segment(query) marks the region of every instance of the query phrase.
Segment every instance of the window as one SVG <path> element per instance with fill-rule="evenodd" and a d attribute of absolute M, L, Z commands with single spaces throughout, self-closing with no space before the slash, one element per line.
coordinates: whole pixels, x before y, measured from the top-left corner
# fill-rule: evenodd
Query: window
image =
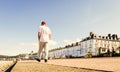
<path fill-rule="evenodd" d="M 96 41 L 97 43 L 97 40 Z"/>
<path fill-rule="evenodd" d="M 107 50 L 104 48 L 102 48 L 102 52 L 105 52 Z"/>

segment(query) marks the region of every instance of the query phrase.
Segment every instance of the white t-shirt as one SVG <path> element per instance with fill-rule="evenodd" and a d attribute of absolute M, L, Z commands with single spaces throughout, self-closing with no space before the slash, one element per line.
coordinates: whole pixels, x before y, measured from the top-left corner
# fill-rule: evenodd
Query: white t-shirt
<path fill-rule="evenodd" d="M 40 37 L 40 42 L 48 42 L 49 40 L 49 34 L 51 34 L 51 30 L 46 26 L 40 26 L 38 30 L 38 33 L 39 31 L 41 36 Z"/>

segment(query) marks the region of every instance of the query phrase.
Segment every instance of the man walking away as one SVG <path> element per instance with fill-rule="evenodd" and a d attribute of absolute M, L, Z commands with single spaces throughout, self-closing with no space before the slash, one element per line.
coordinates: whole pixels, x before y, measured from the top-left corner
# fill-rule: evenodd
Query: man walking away
<path fill-rule="evenodd" d="M 51 38 L 51 32 L 50 28 L 46 26 L 46 22 L 44 20 L 43 22 L 42 20 L 41 25 L 38 30 L 38 36 L 39 48 L 38 52 L 39 60 L 38 58 L 36 59 L 39 63 L 41 60 L 42 52 L 43 48 L 45 52 L 44 61 L 47 62 L 48 58 L 48 49 L 49 51 L 48 47 L 48 43 Z"/>

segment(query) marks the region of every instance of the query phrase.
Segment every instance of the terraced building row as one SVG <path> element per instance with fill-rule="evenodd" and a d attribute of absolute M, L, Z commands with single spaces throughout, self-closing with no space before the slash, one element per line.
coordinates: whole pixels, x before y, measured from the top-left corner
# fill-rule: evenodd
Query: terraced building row
<path fill-rule="evenodd" d="M 59 48 L 50 50 L 49 53 L 49 57 L 52 58 L 59 58 L 63 57 L 61 58 L 72 57 L 83 57 L 87 55 L 88 53 L 92 55 L 93 56 L 98 56 L 102 54 L 111 54 L 109 55 L 117 53 L 118 55 L 120 52 L 120 37 L 116 34 L 108 34 L 107 36 L 103 36 L 97 35 L 92 32 L 90 32 L 89 36 L 85 38 L 78 42 L 74 43 L 70 44 L 72 45 L 67 45 L 64 47 Z"/>

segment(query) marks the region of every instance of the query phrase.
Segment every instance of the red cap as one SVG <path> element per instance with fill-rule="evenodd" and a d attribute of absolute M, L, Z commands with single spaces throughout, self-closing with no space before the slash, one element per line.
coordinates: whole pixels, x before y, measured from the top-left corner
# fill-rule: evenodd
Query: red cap
<path fill-rule="evenodd" d="M 47 23 L 44 21 L 42 21 L 41 24 L 44 25 Z"/>

